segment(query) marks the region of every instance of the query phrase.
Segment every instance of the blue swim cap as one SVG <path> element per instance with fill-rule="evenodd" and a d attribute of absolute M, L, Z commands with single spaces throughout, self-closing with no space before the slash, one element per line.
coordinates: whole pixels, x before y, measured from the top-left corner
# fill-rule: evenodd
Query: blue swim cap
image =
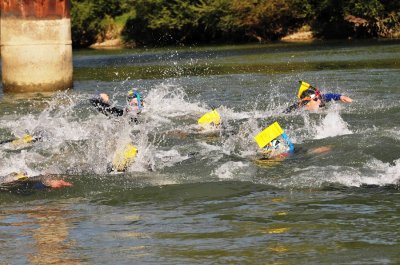
<path fill-rule="evenodd" d="M 127 96 L 128 100 L 133 100 L 131 99 L 137 98 L 138 104 L 138 108 L 139 112 L 141 111 L 143 106 L 142 107 L 141 97 L 140 93 L 136 91 L 130 90 L 129 92 L 128 90 Z"/>

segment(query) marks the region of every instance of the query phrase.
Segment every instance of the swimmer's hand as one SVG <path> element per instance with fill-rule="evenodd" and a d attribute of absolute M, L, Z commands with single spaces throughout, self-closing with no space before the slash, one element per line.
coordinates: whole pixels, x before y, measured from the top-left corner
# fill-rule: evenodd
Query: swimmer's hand
<path fill-rule="evenodd" d="M 350 98 L 346 96 L 342 96 L 344 95 L 340 96 L 340 100 L 345 103 L 351 103 L 353 100 Z"/>
<path fill-rule="evenodd" d="M 73 184 L 69 182 L 67 182 L 63 180 L 47 180 L 45 183 L 45 185 L 50 187 L 53 188 L 58 188 L 69 187 L 73 186 Z"/>
<path fill-rule="evenodd" d="M 312 149 L 307 152 L 310 154 L 321 154 L 330 152 L 332 149 L 332 145 L 326 145 L 328 146 L 323 146 L 315 148 Z"/>

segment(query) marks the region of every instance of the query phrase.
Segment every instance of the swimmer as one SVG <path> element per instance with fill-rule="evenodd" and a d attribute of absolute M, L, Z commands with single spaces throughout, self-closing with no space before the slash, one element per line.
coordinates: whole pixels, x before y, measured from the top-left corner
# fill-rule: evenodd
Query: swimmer
<path fill-rule="evenodd" d="M 304 153 L 301 149 L 297 149 L 289 138 L 277 122 L 276 122 L 271 125 L 265 129 L 254 138 L 260 148 L 257 152 L 257 157 L 256 162 L 264 163 L 264 161 L 270 161 L 277 162 L 281 161 L 286 158 L 295 154 Z M 328 146 L 317 147 L 309 150 L 305 153 L 310 155 L 323 154 L 331 151 L 332 146 L 328 145 Z M 267 165 L 275 165 L 270 163 Z"/>
<path fill-rule="evenodd" d="M 292 153 L 293 155 L 294 147 L 290 148 L 292 144 L 288 138 L 284 139 L 281 135 L 273 140 L 269 143 L 256 154 L 260 155 L 264 159 L 278 158 L 282 158 L 289 157 Z"/>
<path fill-rule="evenodd" d="M 340 101 L 346 103 L 350 103 L 353 101 L 350 97 L 339 94 L 330 93 L 322 94 L 320 90 L 314 87 L 307 83 L 300 81 L 301 85 L 298 94 L 299 101 L 294 104 L 288 107 L 283 113 L 289 113 L 295 110 L 299 109 L 304 108 L 309 111 L 314 111 L 320 108 L 325 107 L 325 103 L 332 101 Z"/>
<path fill-rule="evenodd" d="M 186 126 L 187 130 L 176 130 L 168 131 L 167 134 L 171 136 L 178 136 L 179 138 L 183 138 L 188 136 L 191 135 L 215 135 L 215 134 L 220 132 L 223 128 L 221 118 L 217 110 L 213 109 L 212 111 L 206 113 L 198 119 L 198 120 L 197 124 L 193 124 L 189 126 Z"/>
<path fill-rule="evenodd" d="M 26 134 L 19 138 L 14 138 L 0 141 L 0 145 L 6 145 L 6 148 L 17 149 L 22 149 L 28 147 L 29 147 L 34 143 L 43 139 L 42 132 L 38 132 L 40 133 L 32 135 L 30 134 Z"/>
<path fill-rule="evenodd" d="M 142 98 L 140 93 L 136 91 L 130 90 L 127 94 L 128 105 L 125 109 L 125 110 L 127 113 L 131 112 L 136 113 L 138 114 L 142 112 L 144 106 L 144 102 Z"/>
<path fill-rule="evenodd" d="M 144 101 L 143 101 L 140 93 L 132 90 L 127 93 L 126 100 L 127 98 L 127 106 L 124 108 L 119 108 L 111 105 L 110 100 L 108 95 L 104 93 L 99 94 L 98 96 L 93 98 L 89 100 L 92 105 L 96 107 L 96 109 L 102 113 L 107 116 L 121 116 L 129 114 L 130 115 L 137 115 L 141 113 L 143 109 L 144 105 Z M 131 120 L 136 123 L 138 122 L 136 117 L 131 117 Z"/>
<path fill-rule="evenodd" d="M 50 189 L 55 189 L 74 186 L 69 182 L 65 181 L 61 179 L 55 179 L 52 175 L 43 176 L 39 176 L 29 177 L 26 172 L 16 173 L 18 172 L 14 172 L 0 178 L 0 191 L 12 191 L 17 192 L 37 190 Z"/>
<path fill-rule="evenodd" d="M 275 159 L 284 158 L 289 156 L 294 153 L 295 148 L 292 142 L 277 122 L 275 122 L 265 129 L 254 138 L 258 145 L 259 145 L 260 149 L 256 155 L 262 159 Z"/>
<path fill-rule="evenodd" d="M 199 119 L 197 125 L 198 123 L 198 127 L 197 130 L 200 131 L 217 131 L 221 129 L 222 127 L 222 123 L 220 115 L 215 108 L 212 111 L 208 112 L 201 117 Z"/>
<path fill-rule="evenodd" d="M 111 163 L 108 163 L 106 170 L 107 170 L 107 173 L 116 172 L 114 173 L 121 172 L 125 172 L 130 165 L 134 162 L 134 159 L 137 155 L 138 151 L 137 147 L 136 147 L 130 143 L 128 143 L 121 149 L 117 150 L 115 154 Z"/>
<path fill-rule="evenodd" d="M 102 93 L 97 96 L 89 100 L 92 105 L 96 107 L 97 110 L 107 116 L 111 115 L 118 116 L 122 116 L 124 113 L 123 109 L 118 108 L 116 107 L 112 107 L 110 104 L 109 96 L 107 94 L 103 93 Z"/>

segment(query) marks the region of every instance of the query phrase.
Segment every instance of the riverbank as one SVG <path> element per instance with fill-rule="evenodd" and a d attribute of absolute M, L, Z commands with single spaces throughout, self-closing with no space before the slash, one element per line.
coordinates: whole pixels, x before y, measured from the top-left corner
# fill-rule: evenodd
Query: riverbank
<path fill-rule="evenodd" d="M 113 34 L 105 32 L 104 36 L 114 36 L 114 38 L 106 39 L 107 40 L 97 42 L 89 46 L 89 48 L 96 49 L 110 49 L 131 48 L 135 48 L 136 46 L 135 42 L 131 41 L 126 42 L 121 35 L 122 31 L 122 28 L 119 29 L 119 32 L 115 33 L 115 27 L 113 27 Z M 297 31 L 293 33 L 287 35 L 281 38 L 280 41 L 287 42 L 298 42 L 296 41 L 303 42 L 312 41 L 317 39 L 313 31 L 311 31 L 309 26 L 304 26 Z"/>
<path fill-rule="evenodd" d="M 320 41 L 325 40 L 316 36 L 315 32 L 311 30 L 309 26 L 305 26 L 296 31 L 285 36 L 276 41 L 261 42 L 263 41 L 256 42 L 247 42 L 247 44 L 262 43 L 289 42 L 310 42 L 319 40 Z M 138 47 L 134 41 L 125 41 L 120 32 L 117 34 L 114 33 L 114 38 L 107 39 L 103 41 L 99 41 L 89 46 L 89 48 L 102 50 L 101 49 L 130 49 Z M 357 41 L 380 40 L 384 41 L 389 40 L 387 41 L 394 40 L 392 41 L 400 40 L 400 32 L 396 34 L 392 34 L 391 37 L 369 38 L 348 38 L 342 41 L 352 40 Z M 104 34 L 110 36 L 112 34 Z M 339 39 L 334 41 L 340 41 Z M 328 39 L 324 41 L 329 41 Z M 219 43 L 222 45 L 224 43 Z"/>

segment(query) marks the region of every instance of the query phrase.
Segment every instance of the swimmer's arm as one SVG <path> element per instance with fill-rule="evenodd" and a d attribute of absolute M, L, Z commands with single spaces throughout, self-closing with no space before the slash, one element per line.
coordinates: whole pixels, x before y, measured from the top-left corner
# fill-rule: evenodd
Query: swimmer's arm
<path fill-rule="evenodd" d="M 342 95 L 340 98 L 341 101 L 345 103 L 351 103 L 353 101 L 350 97 L 344 96 Z"/>
<path fill-rule="evenodd" d="M 333 100 L 336 101 L 340 100 L 341 95 L 342 96 L 341 94 L 328 93 L 326 94 L 325 94 L 322 96 L 324 101 L 328 102 Z"/>
<path fill-rule="evenodd" d="M 121 116 L 124 114 L 124 110 L 116 107 L 112 107 L 107 103 L 103 102 L 100 98 L 93 98 L 88 101 L 92 104 L 92 105 L 96 107 L 96 109 L 102 113 L 107 116 L 110 115 Z"/>
<path fill-rule="evenodd" d="M 73 186 L 73 184 L 69 182 L 62 180 L 50 179 L 45 181 L 44 180 L 44 184 L 48 187 L 53 188 L 58 188 L 69 187 Z"/>
<path fill-rule="evenodd" d="M 39 189 L 56 188 L 70 187 L 74 185 L 73 184 L 69 182 L 65 181 L 61 179 L 55 179 L 51 177 L 41 176 L 39 177 L 33 177 L 32 180 L 28 180 L 28 181 L 32 181 L 33 186 L 31 186 L 35 189 Z"/>
<path fill-rule="evenodd" d="M 106 108 L 111 106 L 109 104 L 104 102 L 98 97 L 94 97 L 94 98 L 89 99 L 89 102 L 94 106 L 97 108 Z"/>
<path fill-rule="evenodd" d="M 124 115 L 124 110 L 116 107 L 111 107 L 113 108 L 109 108 L 105 110 L 107 111 L 111 114 L 116 116 L 120 116 Z"/>
<path fill-rule="evenodd" d="M 331 145 L 325 145 L 327 146 L 316 147 L 318 148 L 313 148 L 307 151 L 307 153 L 312 154 L 321 154 L 326 153 L 331 151 L 333 146 Z"/>
<path fill-rule="evenodd" d="M 293 112 L 291 111 L 297 110 L 304 106 L 308 104 L 309 100 L 305 100 L 298 102 L 292 105 L 285 109 L 286 110 L 282 113 L 288 114 L 287 113 Z"/>
<path fill-rule="evenodd" d="M 350 97 L 339 94 L 328 93 L 323 95 L 323 99 L 327 102 L 332 101 L 330 100 L 339 101 L 339 100 L 346 103 L 351 103 L 352 101 L 352 99 Z"/>
<path fill-rule="evenodd" d="M 283 113 L 287 113 L 286 114 L 296 110 L 299 109 L 299 105 L 300 104 L 296 103 L 294 104 L 293 104 L 285 109 L 283 112 Z"/>

